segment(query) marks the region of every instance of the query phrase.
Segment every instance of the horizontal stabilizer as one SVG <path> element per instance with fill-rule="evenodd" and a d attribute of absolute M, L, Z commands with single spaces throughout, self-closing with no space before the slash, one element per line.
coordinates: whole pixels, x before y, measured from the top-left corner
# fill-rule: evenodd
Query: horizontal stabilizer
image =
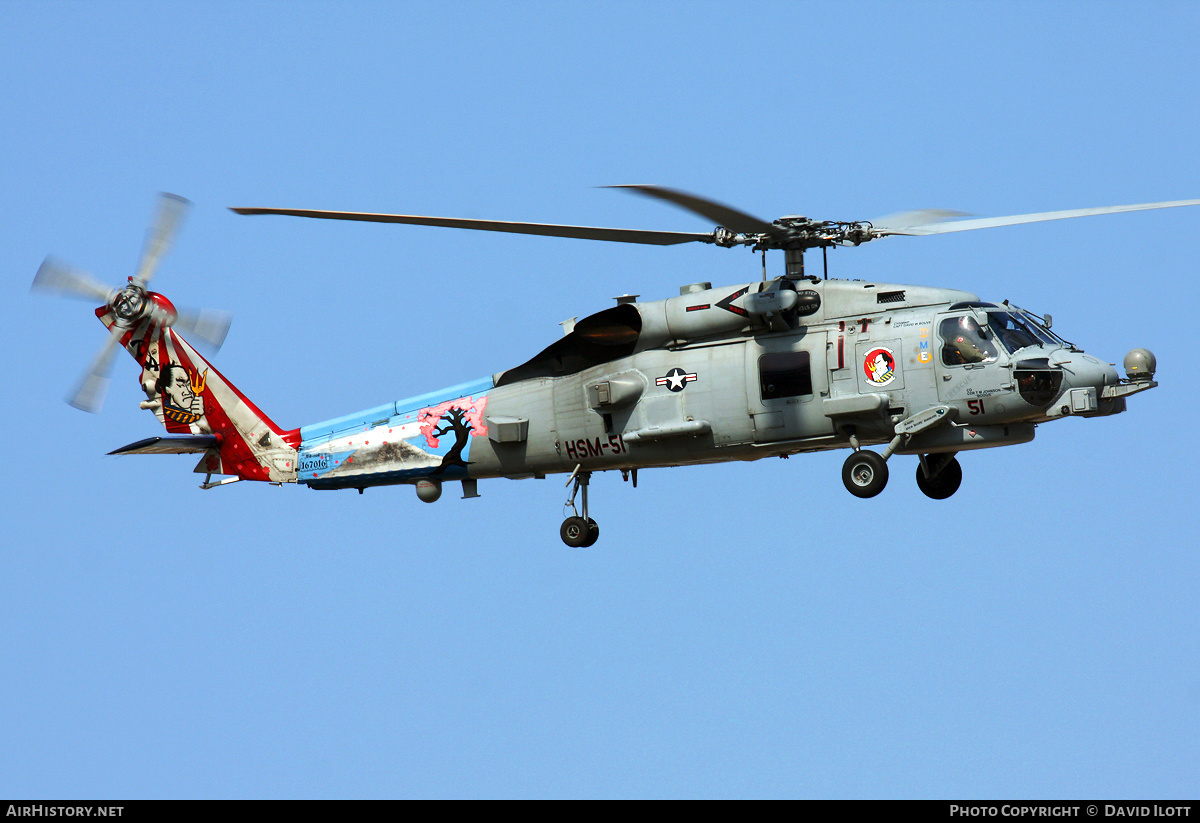
<path fill-rule="evenodd" d="M 161 436 L 148 438 L 131 444 L 108 453 L 112 455 L 147 454 L 177 454 L 202 453 L 212 448 L 218 448 L 220 444 L 219 439 L 216 435 L 184 435 L 180 436 Z"/>

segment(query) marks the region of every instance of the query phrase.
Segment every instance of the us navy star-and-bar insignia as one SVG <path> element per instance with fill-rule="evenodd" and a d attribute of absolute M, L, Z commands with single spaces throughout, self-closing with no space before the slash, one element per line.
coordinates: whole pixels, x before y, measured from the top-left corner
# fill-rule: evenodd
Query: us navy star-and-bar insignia
<path fill-rule="evenodd" d="M 665 375 L 656 379 L 656 386 L 666 386 L 671 392 L 678 392 L 683 390 L 688 383 L 696 381 L 699 376 L 695 373 L 687 373 L 682 369 L 677 367 L 672 369 Z"/>

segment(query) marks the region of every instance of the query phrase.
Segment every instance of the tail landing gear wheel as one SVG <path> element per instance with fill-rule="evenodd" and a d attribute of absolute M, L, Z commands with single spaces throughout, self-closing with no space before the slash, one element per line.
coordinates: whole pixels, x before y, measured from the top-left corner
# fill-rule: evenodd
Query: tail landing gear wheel
<path fill-rule="evenodd" d="M 888 479 L 888 469 L 884 458 L 872 451 L 860 450 L 851 454 L 844 463 L 842 474 L 843 483 L 851 494 L 861 498 L 869 498 L 878 495 L 886 486 Z"/>
<path fill-rule="evenodd" d="M 599 526 L 594 520 L 577 516 L 567 517 L 560 529 L 560 536 L 566 545 L 572 547 L 589 547 L 595 544 L 599 536 Z"/>
<path fill-rule="evenodd" d="M 597 542 L 599 535 L 599 528 L 596 522 L 588 516 L 588 489 L 591 471 L 581 471 L 581 466 L 577 465 L 566 485 L 575 484 L 567 504 L 576 514 L 565 519 L 560 529 L 560 537 L 566 545 L 572 547 L 590 547 Z M 582 516 L 579 516 L 579 510 L 575 508 L 575 497 L 582 489 Z"/>
<path fill-rule="evenodd" d="M 956 458 L 952 458 L 941 469 L 937 474 L 930 478 L 925 476 L 924 467 L 918 464 L 916 475 L 917 485 L 924 494 L 932 499 L 938 500 L 949 498 L 958 490 L 962 480 L 962 469 Z"/>

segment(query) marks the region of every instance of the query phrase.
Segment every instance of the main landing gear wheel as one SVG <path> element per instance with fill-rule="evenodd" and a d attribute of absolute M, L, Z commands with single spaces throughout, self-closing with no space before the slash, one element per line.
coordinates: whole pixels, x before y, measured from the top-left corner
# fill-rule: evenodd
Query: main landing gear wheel
<path fill-rule="evenodd" d="M 933 477 L 926 477 L 924 465 L 918 465 L 916 475 L 916 481 L 919 488 L 924 494 L 932 499 L 939 500 L 949 498 L 958 490 L 962 480 L 962 469 L 956 458 L 951 458 Z"/>
<path fill-rule="evenodd" d="M 863 449 L 852 453 L 845 461 L 842 472 L 843 483 L 851 494 L 861 498 L 869 498 L 878 495 L 886 486 L 889 474 L 886 462 L 883 457 L 874 452 Z"/>
<path fill-rule="evenodd" d="M 594 520 L 577 516 L 567 517 L 560 529 L 560 536 L 566 545 L 572 547 L 589 547 L 595 544 L 599 536 L 599 526 Z"/>

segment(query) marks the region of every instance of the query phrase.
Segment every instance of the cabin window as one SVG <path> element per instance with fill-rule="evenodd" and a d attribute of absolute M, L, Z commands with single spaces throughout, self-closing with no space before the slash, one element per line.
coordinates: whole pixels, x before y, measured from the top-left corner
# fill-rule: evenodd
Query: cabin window
<path fill-rule="evenodd" d="M 799 352 L 776 352 L 763 355 L 759 359 L 761 398 L 764 400 L 809 395 L 813 394 L 809 352 L 800 350 Z"/>

